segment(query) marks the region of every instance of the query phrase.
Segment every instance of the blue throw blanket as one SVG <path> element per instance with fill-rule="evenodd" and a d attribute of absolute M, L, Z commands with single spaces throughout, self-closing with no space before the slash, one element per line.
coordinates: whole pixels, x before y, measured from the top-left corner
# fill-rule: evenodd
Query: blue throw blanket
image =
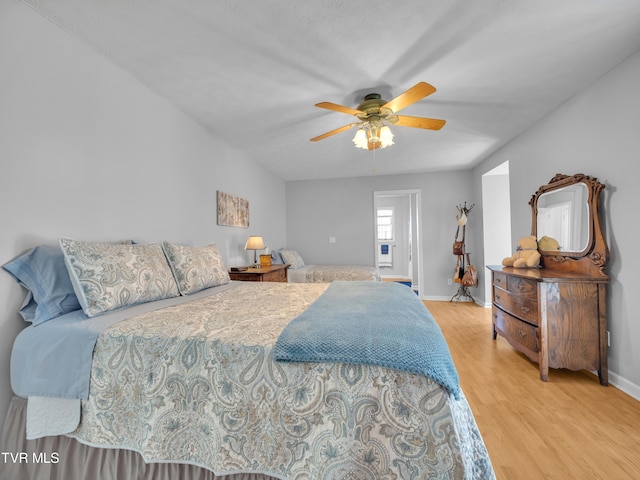
<path fill-rule="evenodd" d="M 442 332 L 430 313 L 409 287 L 391 282 L 378 282 L 336 281 L 304 312 L 290 322 L 280 335 L 274 348 L 274 359 L 281 361 L 360 363 L 397 369 L 427 376 L 443 386 L 459 400 L 460 396 L 459 378 Z"/>

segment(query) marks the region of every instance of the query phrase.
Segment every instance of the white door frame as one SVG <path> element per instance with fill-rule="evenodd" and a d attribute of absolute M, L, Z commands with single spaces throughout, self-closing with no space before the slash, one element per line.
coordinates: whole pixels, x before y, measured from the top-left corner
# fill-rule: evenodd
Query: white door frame
<path fill-rule="evenodd" d="M 404 189 L 400 190 L 395 190 L 373 191 L 373 198 L 374 219 L 377 217 L 378 201 L 380 197 L 393 196 L 408 196 L 410 199 L 410 211 L 412 205 L 415 205 L 415 215 L 411 214 L 412 227 L 415 233 L 411 235 L 415 238 L 415 243 L 410 239 L 412 261 L 418 266 L 418 278 L 412 280 L 416 285 L 419 297 L 422 298 L 423 280 L 423 265 L 421 259 L 423 258 L 422 245 L 421 198 L 421 189 Z M 376 221 L 374 221 L 374 240 L 377 248 L 377 228 Z M 376 251 L 374 256 L 375 266 L 378 267 L 378 256 Z"/>

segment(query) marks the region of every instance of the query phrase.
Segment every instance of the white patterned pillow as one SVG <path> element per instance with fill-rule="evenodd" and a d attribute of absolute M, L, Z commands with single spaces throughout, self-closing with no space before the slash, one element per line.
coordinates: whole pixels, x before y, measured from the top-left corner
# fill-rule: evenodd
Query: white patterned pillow
<path fill-rule="evenodd" d="M 280 253 L 283 259 L 284 263 L 289 264 L 291 269 L 296 269 L 301 267 L 305 265 L 305 264 L 302 258 L 296 250 L 291 250 L 281 249 Z"/>
<path fill-rule="evenodd" d="M 162 247 L 170 264 L 181 295 L 187 295 L 208 288 L 228 283 L 230 278 L 216 244 L 194 247 L 175 244 L 163 240 Z"/>
<path fill-rule="evenodd" d="M 160 244 L 133 244 L 129 245 L 85 242 L 62 238 L 60 243 L 72 284 L 84 313 L 90 317 L 116 309 L 157 300 L 178 296 L 179 292 L 174 278 Z"/>

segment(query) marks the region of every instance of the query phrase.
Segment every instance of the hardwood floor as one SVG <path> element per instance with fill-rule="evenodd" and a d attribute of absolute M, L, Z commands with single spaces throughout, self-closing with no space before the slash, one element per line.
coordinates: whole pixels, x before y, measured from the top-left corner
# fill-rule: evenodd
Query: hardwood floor
<path fill-rule="evenodd" d="M 543 479 L 584 479 L 621 480 L 640 479 L 640 402 L 612 386 L 602 388 L 596 376 L 586 371 L 550 370 L 548 382 L 540 382 L 537 365 L 515 350 L 501 337 L 494 341 L 491 336 L 491 311 L 474 303 L 424 302 L 439 324 L 447 340 L 460 377 L 462 388 L 470 404 L 492 461 L 498 480 Z"/>

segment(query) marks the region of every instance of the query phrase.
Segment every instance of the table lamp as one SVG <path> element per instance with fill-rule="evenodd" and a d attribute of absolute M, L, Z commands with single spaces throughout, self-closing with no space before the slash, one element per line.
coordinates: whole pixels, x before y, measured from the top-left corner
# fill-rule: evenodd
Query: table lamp
<path fill-rule="evenodd" d="M 246 250 L 254 250 L 254 262 L 252 266 L 254 268 L 260 268 L 260 264 L 257 261 L 257 255 L 256 250 L 263 250 L 265 247 L 263 239 L 261 236 L 249 236 L 244 248 Z"/>

